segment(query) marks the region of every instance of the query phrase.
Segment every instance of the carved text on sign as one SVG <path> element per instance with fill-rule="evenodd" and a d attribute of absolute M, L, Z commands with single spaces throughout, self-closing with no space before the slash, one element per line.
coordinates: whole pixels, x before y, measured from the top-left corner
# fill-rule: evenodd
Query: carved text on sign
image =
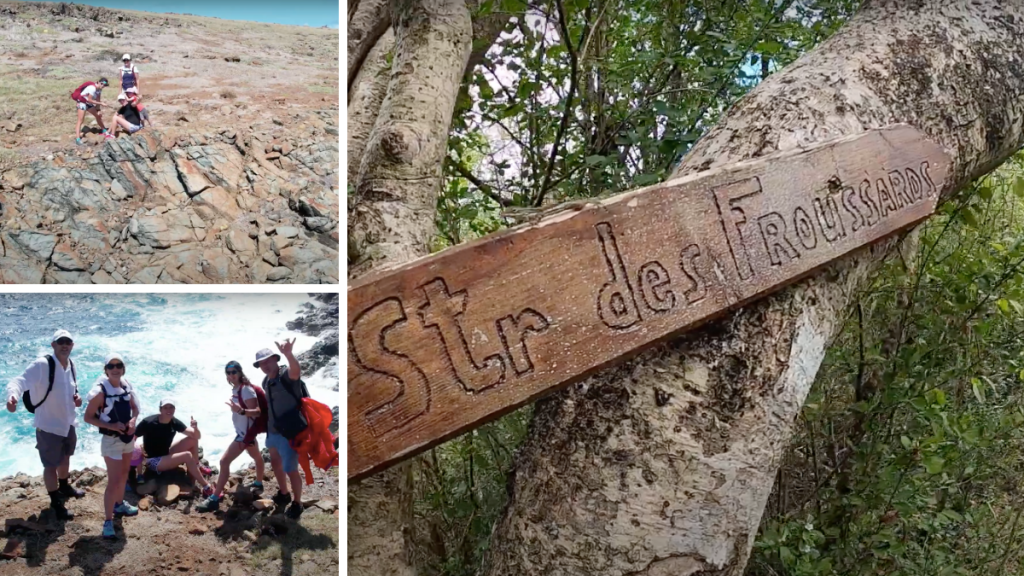
<path fill-rule="evenodd" d="M 912 128 L 897 127 L 696 175 L 616 196 L 578 212 L 556 214 L 538 224 L 503 232 L 362 280 L 349 289 L 349 478 L 361 477 L 512 409 L 654 343 L 786 285 L 841 256 L 930 216 L 950 171 L 946 155 Z"/>

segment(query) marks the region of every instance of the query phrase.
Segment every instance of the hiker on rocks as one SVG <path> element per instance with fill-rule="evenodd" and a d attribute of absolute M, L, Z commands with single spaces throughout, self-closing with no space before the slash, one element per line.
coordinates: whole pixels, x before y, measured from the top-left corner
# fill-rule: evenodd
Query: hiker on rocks
<path fill-rule="evenodd" d="M 208 497 L 213 494 L 213 488 L 205 478 L 213 473 L 210 468 L 202 466 L 198 454 L 198 442 L 201 437 L 201 433 L 193 417 L 190 427 L 186 427 L 183 422 L 174 417 L 175 407 L 173 399 L 165 398 L 160 402 L 158 414 L 146 417 L 136 425 L 136 436 L 143 438 L 146 468 L 157 473 L 165 472 L 184 464 L 191 478 L 202 486 L 202 497 Z M 182 433 L 184 437 L 174 443 L 175 433 Z"/>
<path fill-rule="evenodd" d="M 117 111 L 114 116 L 112 122 L 114 126 L 114 135 L 107 135 L 107 139 L 113 139 L 116 135 L 118 129 L 122 129 L 129 134 L 133 134 L 143 128 L 141 114 L 135 105 L 129 101 L 128 96 L 124 93 L 118 94 L 118 102 L 121 107 Z"/>
<path fill-rule="evenodd" d="M 148 109 L 142 104 L 139 95 L 132 93 L 126 93 L 128 100 L 138 111 L 142 122 L 142 126 L 152 128 L 154 125 L 150 118 Z"/>
<path fill-rule="evenodd" d="M 107 130 L 97 109 L 102 106 L 101 97 L 102 89 L 108 86 L 109 83 L 105 77 L 101 77 L 97 82 L 93 82 L 89 81 L 84 83 L 71 93 L 71 97 L 77 104 L 77 121 L 74 136 L 77 144 L 83 144 L 81 137 L 81 129 L 85 113 L 88 112 L 95 118 L 97 123 L 104 134 L 107 134 Z"/>
<path fill-rule="evenodd" d="M 271 465 L 279 486 L 279 491 L 272 499 L 278 506 L 290 505 L 285 512 L 289 518 L 298 519 L 303 510 L 301 502 L 302 478 L 298 470 L 298 455 L 288 442 L 306 429 L 307 423 L 300 410 L 300 398 L 310 396 L 301 378 L 301 367 L 292 352 L 294 340 L 286 340 L 283 344 L 275 343 L 288 362 L 287 368 L 279 365 L 280 357 L 268 348 L 258 351 L 254 366 L 260 368 L 265 375 L 262 385 L 267 397 L 268 409 L 268 430 L 266 444 L 270 451 Z"/>
<path fill-rule="evenodd" d="M 84 417 L 85 422 L 96 426 L 103 437 L 101 441 L 101 451 L 107 467 L 107 485 L 104 495 L 104 507 L 105 517 L 101 536 L 106 539 L 116 538 L 113 520 L 114 515 L 125 516 L 134 516 L 138 514 L 138 508 L 124 501 L 124 495 L 133 452 L 135 448 L 135 435 L 136 421 L 140 411 L 138 398 L 131 384 L 124 377 L 126 367 L 120 354 L 111 354 L 105 360 L 104 373 L 87 396 L 87 406 Z"/>
<path fill-rule="evenodd" d="M 217 510 L 229 477 L 229 466 L 242 452 L 246 452 L 255 460 L 256 470 L 256 480 L 252 485 L 253 492 L 262 492 L 265 468 L 256 437 L 258 433 L 266 432 L 266 418 L 260 409 L 259 395 L 263 394 L 263 390 L 257 390 L 243 373 L 241 365 L 234 360 L 227 364 L 225 370 L 227 382 L 232 385 L 232 396 L 230 401 L 225 402 L 231 409 L 236 436 L 221 458 L 218 478 L 214 493 L 207 500 L 196 507 L 196 512 L 209 512 Z"/>
<path fill-rule="evenodd" d="M 130 54 L 124 54 L 122 58 L 123 65 L 119 70 L 121 82 L 121 91 L 125 93 L 134 93 L 140 96 L 139 87 L 139 77 L 137 68 L 132 64 Z"/>
<path fill-rule="evenodd" d="M 83 498 L 84 492 L 74 488 L 68 483 L 70 458 L 74 454 L 77 441 L 76 428 L 76 408 L 82 406 L 82 400 L 77 391 L 77 378 L 74 365 L 70 358 L 74 343 L 70 333 L 63 329 L 55 331 L 51 341 L 53 354 L 35 360 L 22 375 L 12 379 L 7 386 L 7 410 L 15 412 L 19 398 L 23 400 L 28 410 L 34 413 L 34 425 L 36 429 L 37 449 L 44 469 L 43 479 L 51 501 L 50 508 L 58 520 L 71 520 L 74 516 L 64 505 L 66 498 Z"/>

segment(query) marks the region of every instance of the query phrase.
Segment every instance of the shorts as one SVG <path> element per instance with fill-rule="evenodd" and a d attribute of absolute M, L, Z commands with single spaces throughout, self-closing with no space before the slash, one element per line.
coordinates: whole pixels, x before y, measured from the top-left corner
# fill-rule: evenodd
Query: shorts
<path fill-rule="evenodd" d="M 77 105 L 77 109 L 80 110 L 87 110 L 91 109 L 96 108 L 96 105 L 87 103 L 78 102 Z"/>
<path fill-rule="evenodd" d="M 130 454 L 134 452 L 135 446 L 135 439 L 133 438 L 131 442 L 122 442 L 118 436 L 103 435 L 101 442 L 101 453 L 103 457 L 115 460 L 121 460 L 124 454 Z"/>
<path fill-rule="evenodd" d="M 129 134 L 133 134 L 137 132 L 142 129 L 142 126 L 133 124 L 129 122 L 128 121 L 129 126 L 128 131 Z"/>
<path fill-rule="evenodd" d="M 74 454 L 77 441 L 76 429 L 72 425 L 67 436 L 62 436 L 37 429 L 36 432 L 37 441 L 36 448 L 38 450 L 41 462 L 45 468 L 56 468 L 61 465 L 65 457 L 69 457 Z"/>
<path fill-rule="evenodd" d="M 161 472 L 157 469 L 161 461 L 162 457 L 155 457 L 153 458 L 149 458 L 145 460 L 147 471 L 151 471 L 154 473 L 158 474 Z"/>
<path fill-rule="evenodd" d="M 255 437 L 253 441 L 246 443 L 244 441 L 245 434 L 236 431 L 236 436 L 234 442 L 242 444 L 247 447 L 255 445 Z"/>
<path fill-rule="evenodd" d="M 281 458 L 284 472 L 287 473 L 296 472 L 298 468 L 298 457 L 297 453 L 290 445 L 289 441 L 279 434 L 268 432 L 265 443 L 268 448 L 276 450 Z"/>

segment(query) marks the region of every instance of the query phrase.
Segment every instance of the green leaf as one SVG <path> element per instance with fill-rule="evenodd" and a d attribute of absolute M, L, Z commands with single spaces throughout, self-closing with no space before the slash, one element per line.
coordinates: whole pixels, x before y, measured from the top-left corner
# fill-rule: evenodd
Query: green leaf
<path fill-rule="evenodd" d="M 937 474 L 942 471 L 945 461 L 943 458 L 935 455 L 931 455 L 924 458 L 923 463 L 926 469 L 929 474 Z"/>
<path fill-rule="evenodd" d="M 606 157 L 601 155 L 592 155 L 585 158 L 585 162 L 589 165 L 598 165 L 606 161 Z"/>
<path fill-rule="evenodd" d="M 985 399 L 984 384 L 977 378 L 972 378 L 971 380 L 972 390 L 975 396 L 980 403 L 984 403 Z"/>
<path fill-rule="evenodd" d="M 1009 302 L 1005 298 L 1001 298 L 997 301 L 997 305 L 1003 313 L 1009 314 L 1010 310 Z"/>
<path fill-rule="evenodd" d="M 904 435 L 902 436 L 901 437 L 901 444 L 902 444 L 904 448 L 909 449 L 912 447 L 912 442 L 909 437 L 908 437 Z"/>

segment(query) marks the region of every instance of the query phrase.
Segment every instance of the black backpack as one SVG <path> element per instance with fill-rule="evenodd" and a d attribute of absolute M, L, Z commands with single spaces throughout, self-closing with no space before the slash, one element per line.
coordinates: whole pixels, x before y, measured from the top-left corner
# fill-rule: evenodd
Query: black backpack
<path fill-rule="evenodd" d="M 52 389 L 55 376 L 56 362 L 52 355 L 46 355 L 49 368 L 49 384 L 46 393 L 41 401 L 35 404 L 31 403 L 30 393 L 27 389 L 23 394 L 22 399 L 26 409 L 29 413 L 34 413 L 39 406 L 44 403 Z M 69 363 L 72 371 L 72 376 L 77 390 L 77 377 L 73 361 L 69 359 Z"/>
<path fill-rule="evenodd" d="M 283 388 L 296 399 L 297 403 L 296 407 L 282 415 L 279 416 L 274 409 L 273 401 L 268 386 L 269 377 L 265 376 L 263 381 L 262 386 L 268 396 L 267 401 L 270 409 L 273 413 L 277 432 L 286 439 L 291 440 L 308 427 L 308 423 L 301 411 L 301 398 L 305 398 L 310 397 L 304 381 L 299 379 L 297 383 L 300 389 L 301 397 L 297 395 L 290 387 L 282 385 Z"/>

